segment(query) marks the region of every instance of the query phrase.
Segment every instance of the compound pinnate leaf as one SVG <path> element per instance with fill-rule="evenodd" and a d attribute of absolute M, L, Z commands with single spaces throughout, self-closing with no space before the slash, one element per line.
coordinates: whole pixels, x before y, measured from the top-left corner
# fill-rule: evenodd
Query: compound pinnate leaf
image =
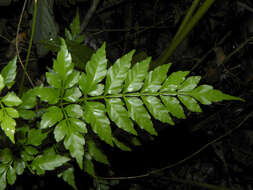
<path fill-rule="evenodd" d="M 105 50 L 105 42 L 99 49 L 96 53 L 93 54 L 90 60 L 86 65 L 85 69 L 86 71 L 86 75 L 82 75 L 79 82 L 80 88 L 84 94 L 88 94 L 96 89 L 96 85 L 103 80 L 106 74 L 107 70 L 106 71 L 107 63 L 107 62 Z"/>
<path fill-rule="evenodd" d="M 165 105 L 170 113 L 175 117 L 179 119 L 185 119 L 186 117 L 184 113 L 183 107 L 180 104 L 180 103 L 177 98 L 176 98 L 172 96 L 161 96 L 161 99 L 162 101 Z"/>
<path fill-rule="evenodd" d="M 163 65 L 158 67 L 153 71 L 150 71 L 148 75 L 146 77 L 144 85 L 141 91 L 142 92 L 157 92 L 161 87 L 161 85 L 163 82 L 167 77 L 167 73 L 171 65 L 172 64 L 165 64 L 167 65 Z"/>
<path fill-rule="evenodd" d="M 46 77 L 48 84 L 49 84 L 53 87 L 56 88 L 60 88 L 62 84 L 62 82 L 58 74 L 54 72 L 46 72 Z"/>
<path fill-rule="evenodd" d="M 105 90 L 105 94 L 116 94 L 120 92 L 121 92 L 124 80 L 126 79 L 127 73 L 131 65 L 131 63 L 132 57 L 135 51 L 133 49 L 132 51 L 118 59 L 109 69 L 107 73 L 106 80 Z"/>
<path fill-rule="evenodd" d="M 60 177 L 71 186 L 76 190 L 77 190 L 77 188 L 75 183 L 74 168 L 72 167 L 70 168 L 69 168 L 65 170 L 59 174 L 58 173 L 58 177 Z"/>
<path fill-rule="evenodd" d="M 83 111 L 81 106 L 77 104 L 71 104 L 67 106 L 63 109 L 67 112 L 67 113 L 69 117 L 78 118 L 82 117 L 83 115 Z"/>
<path fill-rule="evenodd" d="M 111 131 L 110 122 L 106 115 L 106 111 L 105 107 L 102 103 L 98 102 L 86 102 L 86 104 L 84 106 L 84 118 L 87 123 L 91 125 L 92 129 L 100 138 L 100 139 L 113 146 L 112 141 L 112 136 Z"/>
<path fill-rule="evenodd" d="M 113 98 L 111 99 L 106 99 L 106 103 L 107 113 L 108 113 L 111 120 L 120 128 L 132 134 L 137 135 L 137 133 L 133 126 L 133 122 L 130 119 L 127 111 L 125 108 L 123 103 L 120 98 Z"/>
<path fill-rule="evenodd" d="M 16 56 L 2 69 L 1 74 L 4 79 L 4 82 L 6 86 L 7 86 L 9 90 L 10 89 L 14 83 L 14 82 L 16 75 L 16 70 L 17 66 L 16 64 L 17 58 Z M 1 86 L 0 88 L 1 90 Z"/>
<path fill-rule="evenodd" d="M 164 83 L 161 88 L 161 91 L 166 92 L 166 91 L 169 92 L 175 92 L 183 81 L 185 80 L 185 78 L 189 73 L 189 71 L 179 71 L 175 72 L 169 75 L 169 76 Z"/>
<path fill-rule="evenodd" d="M 124 87 L 124 92 L 134 92 L 140 90 L 143 85 L 143 82 L 147 73 L 149 68 L 149 64 L 151 60 L 151 58 L 148 58 L 144 60 L 135 64 L 133 68 L 129 70 L 127 76 Z"/>
<path fill-rule="evenodd" d="M 17 106 L 21 104 L 22 102 L 22 101 L 14 92 L 10 92 L 2 98 L 2 102 L 7 106 Z"/>
<path fill-rule="evenodd" d="M 41 119 L 40 125 L 41 129 L 43 129 L 51 127 L 63 119 L 63 114 L 60 108 L 56 106 L 52 106 L 48 108 L 46 112 L 42 115 L 42 121 Z"/>
<path fill-rule="evenodd" d="M 89 142 L 88 140 L 88 150 L 89 156 L 90 154 L 92 158 L 98 162 L 108 165 L 109 165 L 109 162 L 105 154 L 96 146 L 95 142 L 90 140 Z"/>
<path fill-rule="evenodd" d="M 60 77 L 62 81 L 65 81 L 68 76 L 72 73 L 74 66 L 74 64 L 72 62 L 71 56 L 69 52 L 68 51 L 65 41 L 62 38 L 61 41 L 61 47 L 59 53 L 57 54 L 57 58 L 58 59 L 54 60 L 53 67 L 54 71 L 59 74 Z"/>
<path fill-rule="evenodd" d="M 148 109 L 155 119 L 159 120 L 159 121 L 168 123 L 172 125 L 174 125 L 174 123 L 170 116 L 166 107 L 161 103 L 160 99 L 154 96 L 142 96 L 143 101 L 147 107 Z"/>
<path fill-rule="evenodd" d="M 139 98 L 135 97 L 127 97 L 129 98 L 125 98 L 125 100 L 128 110 L 130 116 L 140 127 L 148 132 L 153 135 L 157 135 L 157 134 L 153 126 L 153 124 L 151 120 L 151 118 L 149 114 L 145 108 L 142 101 Z"/>

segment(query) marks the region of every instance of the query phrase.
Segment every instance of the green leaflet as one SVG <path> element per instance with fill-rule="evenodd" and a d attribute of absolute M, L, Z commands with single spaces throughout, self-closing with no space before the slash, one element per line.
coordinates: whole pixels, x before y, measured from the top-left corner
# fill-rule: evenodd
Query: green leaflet
<path fill-rule="evenodd" d="M 76 118 L 81 118 L 83 115 L 83 110 L 81 106 L 77 104 L 71 104 L 67 106 L 64 108 L 64 109 L 68 115 L 69 117 Z"/>
<path fill-rule="evenodd" d="M 47 133 L 42 133 L 42 130 L 40 129 L 31 129 L 28 131 L 28 135 L 26 144 L 31 145 L 37 146 L 41 145 L 43 140 L 47 137 Z"/>
<path fill-rule="evenodd" d="M 153 117 L 162 122 L 164 122 L 168 123 L 172 125 L 174 125 L 174 123 L 171 118 L 166 107 L 165 107 L 157 97 L 151 96 L 143 96 L 142 98 L 145 104 L 150 112 L 153 116 Z"/>
<path fill-rule="evenodd" d="M 71 24 L 70 25 L 72 35 L 75 36 L 80 34 L 80 21 L 79 16 L 79 12 L 77 9 L 76 15 L 73 20 Z"/>
<path fill-rule="evenodd" d="M 5 85 L 10 89 L 14 83 L 14 82 L 16 75 L 16 70 L 17 66 L 16 64 L 17 58 L 16 56 L 2 69 L 1 74 L 4 80 Z M 0 83 L 0 92 L 2 88 L 1 87 L 1 82 Z M 0 80 L 1 81 L 1 79 Z"/>
<path fill-rule="evenodd" d="M 21 104 L 22 102 L 22 100 L 13 92 L 9 92 L 8 94 L 3 97 L 1 101 L 7 106 L 17 106 Z"/>
<path fill-rule="evenodd" d="M 72 167 L 70 168 L 69 168 L 65 170 L 59 174 L 58 175 L 59 178 L 61 178 L 76 190 L 77 190 L 76 184 L 75 183 L 74 168 Z"/>
<path fill-rule="evenodd" d="M 124 151 L 131 151 L 131 148 L 127 146 L 121 142 L 117 140 L 117 139 L 113 137 L 113 141 L 116 146 L 120 149 Z"/>
<path fill-rule="evenodd" d="M 72 87 L 74 88 L 67 89 L 65 92 L 63 99 L 69 102 L 76 102 L 82 95 L 82 94 L 78 87 Z"/>
<path fill-rule="evenodd" d="M 34 170 L 39 174 L 43 174 L 46 170 L 50 170 L 49 171 L 53 170 L 58 167 L 61 166 L 70 160 L 68 157 L 62 156 L 56 153 L 53 149 L 54 148 L 50 148 L 50 149 L 45 150 L 43 154 L 42 155 L 38 155 L 33 161 L 31 165 Z"/>
<path fill-rule="evenodd" d="M 105 94 L 116 94 L 122 91 L 123 83 L 126 78 L 127 74 L 128 71 L 131 65 L 131 63 L 132 57 L 135 51 L 133 49 L 132 51 L 118 59 L 109 69 L 107 73 L 105 89 Z"/>
<path fill-rule="evenodd" d="M 11 117 L 14 116 L 14 115 L 9 114 L 6 109 L 7 108 L 2 108 L 4 109 L 0 109 L 0 124 L 2 129 L 5 133 L 8 138 L 9 136 L 9 139 L 13 142 L 11 143 L 15 143 L 14 135 L 15 133 L 16 121 Z M 16 112 L 15 110 L 13 113 Z M 15 116 L 17 116 L 16 114 Z"/>
<path fill-rule="evenodd" d="M 61 41 L 61 48 L 57 56 L 57 58 L 58 59 L 54 60 L 53 67 L 54 71 L 59 74 L 60 77 L 63 82 L 65 82 L 65 81 L 70 74 L 72 73 L 74 65 L 73 65 L 70 53 L 69 53 L 65 42 L 62 38 Z"/>
<path fill-rule="evenodd" d="M 58 123 L 54 130 L 54 136 L 57 142 L 58 142 L 64 139 L 64 145 L 67 150 L 69 150 L 72 157 L 76 158 L 77 161 L 81 169 L 83 166 L 83 162 L 84 148 L 85 140 L 83 136 L 83 134 L 87 132 L 86 125 L 81 120 L 74 118 L 70 118 L 68 119 L 62 120 L 62 121 Z"/>
<path fill-rule="evenodd" d="M 46 79 L 48 83 L 49 84 L 53 87 L 56 88 L 60 88 L 62 86 L 62 82 L 58 74 L 53 72 L 46 72 Z"/>
<path fill-rule="evenodd" d="M 59 100 L 60 93 L 59 89 L 57 89 L 49 87 L 37 87 L 34 89 L 36 94 L 41 100 L 49 103 L 50 104 L 56 104 Z"/>
<path fill-rule="evenodd" d="M 0 75 L 0 93 L 1 91 L 4 87 L 5 86 L 4 81 L 4 77 L 3 79 L 2 75 Z"/>
<path fill-rule="evenodd" d="M 157 135 L 157 134 L 153 126 L 153 124 L 151 120 L 151 118 L 149 114 L 145 108 L 142 101 L 138 98 L 134 97 L 128 97 L 130 98 L 125 98 L 126 103 L 129 113 L 130 116 L 140 127 L 148 132 L 153 135 Z"/>
<path fill-rule="evenodd" d="M 132 134 L 137 135 L 137 133 L 134 128 L 133 125 L 133 123 L 129 117 L 127 110 L 125 108 L 123 103 L 120 98 L 114 98 L 110 99 L 106 99 L 106 104 L 107 112 L 109 115 L 111 120 L 120 128 Z"/>
<path fill-rule="evenodd" d="M 86 71 L 86 75 L 82 75 L 79 82 L 80 88 L 85 95 L 91 93 L 97 89 L 97 84 L 103 80 L 106 74 L 106 70 L 107 62 L 105 51 L 105 42 L 100 49 L 95 53 L 92 56 L 90 60 L 86 65 L 85 69 Z"/>
<path fill-rule="evenodd" d="M 180 103 L 177 98 L 176 98 L 172 96 L 161 96 L 161 99 L 162 101 L 165 105 L 170 113 L 175 117 L 179 119 L 185 119 L 186 117 L 184 113 L 183 107 L 180 104 Z"/>
<path fill-rule="evenodd" d="M 84 105 L 83 110 L 84 108 L 84 118 L 87 123 L 91 125 L 93 131 L 104 141 L 112 146 L 113 146 L 112 141 L 112 136 L 111 131 L 110 122 L 107 117 L 105 113 L 106 113 L 106 111 L 105 107 L 102 103 L 98 102 L 88 102 Z"/>
<path fill-rule="evenodd" d="M 40 128 L 43 129 L 51 127 L 63 119 L 63 114 L 60 108 L 55 106 L 52 106 L 48 108 L 46 112 L 42 115 L 42 119 L 40 123 Z"/>
<path fill-rule="evenodd" d="M 160 89 L 162 82 L 166 79 L 168 70 L 170 68 L 171 64 L 165 64 L 167 65 L 163 65 L 158 67 L 153 71 L 150 71 L 148 75 L 146 77 L 144 85 L 141 91 L 142 92 L 156 92 Z"/>
<path fill-rule="evenodd" d="M 95 142 L 90 140 L 89 142 L 88 140 L 88 152 L 91 157 L 98 162 L 108 165 L 109 165 L 109 162 L 105 154 L 103 154 L 101 150 L 96 146 Z"/>
<path fill-rule="evenodd" d="M 144 60 L 135 64 L 133 68 L 129 70 L 127 76 L 124 87 L 124 93 L 129 92 L 134 92 L 140 90 L 143 85 L 143 80 L 144 80 L 149 68 L 149 63 L 150 65 L 151 58 L 148 58 Z"/>
<path fill-rule="evenodd" d="M 175 92 L 178 88 L 181 83 L 185 80 L 185 78 L 189 73 L 189 71 L 178 71 L 176 72 L 175 72 L 170 75 L 169 76 L 164 83 L 161 88 L 161 91 L 164 92 L 168 91 L 169 92 Z"/>

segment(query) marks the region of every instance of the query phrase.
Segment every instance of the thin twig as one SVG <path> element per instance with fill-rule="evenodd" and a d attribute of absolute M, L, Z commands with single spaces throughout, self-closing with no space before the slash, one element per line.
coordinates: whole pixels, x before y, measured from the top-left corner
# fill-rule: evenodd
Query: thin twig
<path fill-rule="evenodd" d="M 16 41 L 15 46 L 16 46 L 16 50 L 18 59 L 29 81 L 32 86 L 33 88 L 34 86 L 34 85 L 30 77 L 26 71 L 25 72 L 25 68 L 20 56 L 18 41 L 17 39 Z M 23 6 L 19 20 L 16 33 L 16 39 L 18 38 L 19 33 L 21 24 L 23 18 L 24 12 L 27 2 L 27 0 L 25 0 Z"/>
<path fill-rule="evenodd" d="M 244 118 L 242 122 L 238 123 L 240 124 L 238 125 L 224 134 L 210 142 L 203 146 L 192 154 L 179 161 L 175 163 L 159 169 L 153 170 L 144 174 L 140 175 L 124 177 L 107 177 L 95 176 L 98 178 L 108 180 L 125 180 L 142 178 L 147 177 L 153 174 L 162 172 L 162 171 L 170 169 L 184 163 L 197 155 L 208 147 L 219 141 L 224 138 L 228 136 L 232 133 L 238 129 L 252 116 L 253 116 L 253 111 L 252 111 Z"/>

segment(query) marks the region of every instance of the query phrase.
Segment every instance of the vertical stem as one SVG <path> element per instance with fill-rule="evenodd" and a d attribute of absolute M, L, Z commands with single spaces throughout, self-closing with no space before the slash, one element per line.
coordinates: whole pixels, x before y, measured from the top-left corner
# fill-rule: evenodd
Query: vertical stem
<path fill-rule="evenodd" d="M 21 96 L 23 91 L 24 84 L 25 78 L 25 72 L 26 74 L 28 64 L 31 51 L 32 45 L 35 29 L 36 22 L 37 8 L 37 0 L 34 0 L 34 5 L 33 18 L 32 27 L 31 36 L 30 38 L 28 50 L 25 62 L 24 69 L 21 80 L 19 90 L 19 96 Z"/>

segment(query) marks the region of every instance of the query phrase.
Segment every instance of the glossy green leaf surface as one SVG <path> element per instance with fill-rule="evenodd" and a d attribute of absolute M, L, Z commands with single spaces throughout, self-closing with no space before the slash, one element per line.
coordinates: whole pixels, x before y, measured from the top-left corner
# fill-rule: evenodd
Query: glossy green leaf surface
<path fill-rule="evenodd" d="M 1 74 L 4 79 L 4 82 L 6 86 L 10 89 L 14 83 L 14 82 L 16 75 L 16 70 L 17 66 L 16 61 L 17 61 L 17 57 L 16 56 L 2 69 Z M 0 83 L 0 91 L 1 89 L 1 81 Z"/>
<path fill-rule="evenodd" d="M 168 123 L 172 125 L 174 125 L 174 123 L 171 118 L 166 107 L 165 107 L 157 97 L 151 96 L 143 96 L 142 98 L 145 104 L 150 112 L 153 116 L 153 117 L 162 122 Z"/>
<path fill-rule="evenodd" d="M 111 131 L 110 122 L 106 115 L 106 111 L 105 107 L 102 103 L 98 102 L 87 102 L 84 106 L 84 118 L 87 123 L 91 125 L 92 129 L 100 138 L 102 140 L 111 145 L 113 145 L 112 142 L 112 136 Z"/>
<path fill-rule="evenodd" d="M 77 104 L 71 104 L 67 106 L 63 109 L 65 110 L 69 117 L 75 118 L 79 118 L 83 116 L 83 110 L 81 106 Z"/>
<path fill-rule="evenodd" d="M 15 143 L 14 135 L 15 133 L 16 121 L 11 117 L 7 114 L 5 110 L 1 109 L 0 112 L 0 122 L 2 130 L 5 132 L 6 136 L 10 139 L 12 143 Z"/>
<path fill-rule="evenodd" d="M 199 105 L 195 99 L 189 96 L 187 96 L 179 95 L 178 97 L 181 102 L 186 106 L 186 108 L 193 112 L 202 112 L 202 111 Z"/>
<path fill-rule="evenodd" d="M 80 120 L 78 120 L 73 118 L 71 119 L 66 119 L 59 122 L 55 128 L 54 132 L 54 136 L 57 142 L 58 142 L 64 139 L 64 145 L 67 150 L 69 150 L 72 157 L 76 158 L 77 161 L 81 169 L 83 166 L 83 162 L 84 148 L 85 140 L 83 135 L 87 130 L 84 123 Z"/>
<path fill-rule="evenodd" d="M 40 125 L 41 129 L 43 129 L 51 127 L 63 119 L 63 114 L 60 108 L 56 106 L 52 106 L 48 108 L 46 112 L 42 115 L 42 121 L 41 119 Z"/>
<path fill-rule="evenodd" d="M 7 106 L 17 106 L 21 104 L 22 102 L 22 100 L 13 92 L 9 92 L 8 94 L 3 97 L 1 101 Z"/>
<path fill-rule="evenodd" d="M 71 56 L 69 52 L 68 51 L 65 41 L 62 38 L 61 41 L 61 48 L 57 56 L 57 58 L 58 59 L 54 60 L 53 67 L 54 71 L 59 74 L 60 77 L 62 81 L 65 81 L 68 76 L 72 73 L 74 65 L 73 65 Z"/>
<path fill-rule="evenodd" d="M 49 103 L 50 104 L 56 104 L 59 100 L 60 93 L 59 89 L 57 89 L 49 87 L 39 87 L 35 89 L 35 92 L 38 97 L 40 97 L 41 100 Z"/>
<path fill-rule="evenodd" d="M 67 78 L 64 84 L 65 85 L 64 88 L 70 88 L 72 87 L 79 82 L 80 76 L 80 72 L 74 70 Z"/>
<path fill-rule="evenodd" d="M 122 91 L 123 83 L 126 78 L 127 74 L 128 71 L 131 65 L 131 63 L 132 57 L 135 51 L 133 49 L 132 51 L 118 59 L 109 69 L 107 73 L 106 80 L 105 90 L 105 94 L 116 94 Z"/>
<path fill-rule="evenodd" d="M 97 89 L 96 85 L 103 80 L 106 74 L 107 61 L 105 51 L 105 42 L 99 49 L 96 53 L 93 54 L 90 60 L 86 65 L 85 69 L 86 71 L 86 75 L 82 75 L 80 80 L 79 82 L 80 88 L 84 94 L 88 94 L 96 89 Z"/>
<path fill-rule="evenodd" d="M 35 107 L 36 103 L 36 89 L 31 89 L 27 91 L 22 95 L 21 101 L 22 99 L 22 103 L 19 107 L 19 108 L 26 109 L 30 109 Z"/>
<path fill-rule="evenodd" d="M 9 166 L 7 173 L 7 178 L 8 184 L 13 185 L 15 183 L 16 179 L 16 174 L 15 169 L 11 166 Z"/>
<path fill-rule="evenodd" d="M 135 97 L 130 97 L 125 99 L 129 114 L 133 121 L 134 120 L 140 127 L 148 132 L 153 135 L 157 135 L 157 134 L 153 126 L 153 124 L 151 120 L 151 118 L 149 114 L 144 106 L 143 102 L 139 98 Z"/>
<path fill-rule="evenodd" d="M 78 87 L 72 87 L 74 88 L 67 89 L 64 95 L 64 98 L 63 99 L 69 102 L 74 102 L 78 100 L 82 95 L 82 94 Z"/>
<path fill-rule="evenodd" d="M 4 87 L 5 86 L 4 81 L 4 77 L 3 79 L 2 75 L 0 75 L 0 93 L 1 91 Z"/>
<path fill-rule="evenodd" d="M 149 63 L 150 65 L 151 58 L 148 58 L 144 60 L 135 64 L 133 68 L 129 70 L 127 76 L 124 87 L 124 92 L 134 92 L 140 90 L 143 85 L 143 82 L 147 74 L 149 67 Z"/>
<path fill-rule="evenodd" d="M 144 85 L 141 91 L 144 92 L 157 92 L 161 87 L 161 85 L 163 82 L 167 77 L 167 73 L 169 68 L 170 68 L 171 64 L 165 64 L 167 65 L 163 65 L 158 67 L 153 71 L 150 71 L 148 75 L 146 77 Z"/>
<path fill-rule="evenodd" d="M 49 170 L 49 171 L 53 170 L 58 167 L 61 166 L 70 160 L 68 157 L 62 156 L 58 154 L 52 149 L 47 149 L 43 154 L 38 156 L 33 160 L 32 165 L 33 169 L 34 169 L 38 172 L 40 172 L 40 170 L 44 171 Z"/>
<path fill-rule="evenodd" d="M 48 83 L 49 84 L 53 87 L 56 88 L 60 88 L 62 86 L 62 82 L 58 74 L 53 72 L 46 72 L 46 79 Z"/>
<path fill-rule="evenodd" d="M 183 107 L 180 104 L 180 103 L 177 98 L 176 98 L 172 96 L 161 96 L 161 99 L 164 104 L 169 112 L 175 117 L 179 119 L 185 119 L 186 117 L 184 113 Z"/>
<path fill-rule="evenodd" d="M 189 73 L 189 71 L 178 71 L 176 72 L 175 72 L 169 75 L 169 76 L 166 80 L 162 86 L 161 91 L 167 92 L 165 91 L 171 92 L 175 92 L 183 81 L 185 80 L 185 78 Z"/>
<path fill-rule="evenodd" d="M 137 135 L 137 133 L 134 128 L 133 125 L 133 123 L 129 117 L 127 110 L 125 108 L 123 103 L 120 98 L 112 98 L 114 99 L 110 99 L 106 100 L 106 108 L 110 118 L 118 127 L 132 134 Z"/>

